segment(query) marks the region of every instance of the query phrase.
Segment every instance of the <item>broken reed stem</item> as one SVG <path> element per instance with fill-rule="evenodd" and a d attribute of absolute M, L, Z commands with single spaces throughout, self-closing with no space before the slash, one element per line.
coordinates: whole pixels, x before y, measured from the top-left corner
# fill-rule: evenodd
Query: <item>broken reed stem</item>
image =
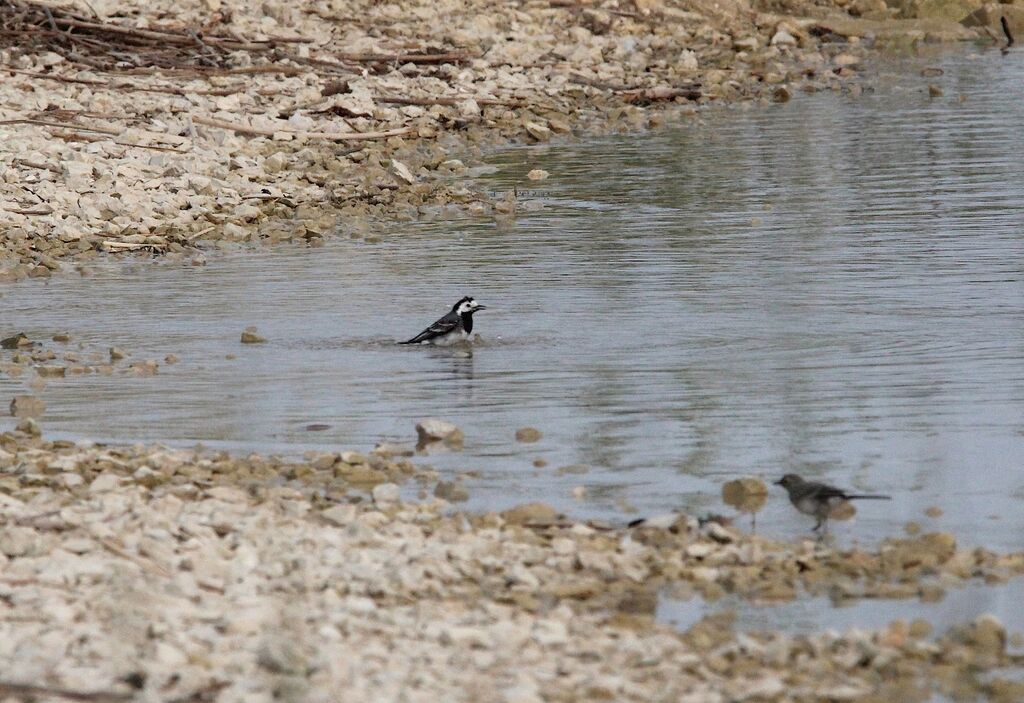
<path fill-rule="evenodd" d="M 287 134 L 297 137 L 312 139 L 321 139 L 333 141 L 354 141 L 383 139 L 408 134 L 414 131 L 412 127 L 406 127 L 383 131 L 358 133 L 358 132 L 341 133 L 323 132 L 308 132 L 259 128 L 201 116 L 192 116 L 192 121 L 197 124 L 229 130 L 246 135 L 272 137 L 277 134 Z"/>

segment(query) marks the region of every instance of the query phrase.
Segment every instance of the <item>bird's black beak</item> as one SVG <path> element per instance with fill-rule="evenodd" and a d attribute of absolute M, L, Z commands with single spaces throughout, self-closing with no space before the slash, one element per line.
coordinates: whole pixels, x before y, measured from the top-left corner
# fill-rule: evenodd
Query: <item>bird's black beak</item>
<path fill-rule="evenodd" d="M 778 481 L 773 482 L 774 485 L 784 485 L 784 480 L 782 479 L 776 480 Z"/>
<path fill-rule="evenodd" d="M 478 305 L 474 308 L 474 312 L 477 311 L 486 309 L 486 306 L 482 305 Z"/>

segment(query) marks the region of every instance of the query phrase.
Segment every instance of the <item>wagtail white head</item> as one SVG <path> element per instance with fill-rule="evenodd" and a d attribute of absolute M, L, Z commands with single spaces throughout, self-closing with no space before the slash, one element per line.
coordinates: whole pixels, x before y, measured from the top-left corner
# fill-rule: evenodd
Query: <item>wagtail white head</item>
<path fill-rule="evenodd" d="M 446 345 L 467 339 L 473 328 L 473 313 L 486 308 L 469 295 L 458 300 L 450 311 L 419 334 L 400 344 L 413 344 L 424 343 L 436 345 Z"/>

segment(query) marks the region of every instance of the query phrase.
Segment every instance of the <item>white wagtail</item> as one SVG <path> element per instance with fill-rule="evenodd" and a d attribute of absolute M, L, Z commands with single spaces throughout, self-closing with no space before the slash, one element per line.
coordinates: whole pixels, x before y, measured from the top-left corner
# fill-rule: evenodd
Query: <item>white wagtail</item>
<path fill-rule="evenodd" d="M 486 308 L 469 295 L 462 298 L 452 307 L 451 311 L 439 319 L 416 336 L 399 344 L 413 344 L 424 343 L 436 345 L 447 345 L 467 339 L 473 328 L 473 313 Z"/>
<path fill-rule="evenodd" d="M 816 531 L 825 526 L 827 530 L 827 521 L 833 511 L 845 501 L 865 499 L 880 500 L 890 500 L 891 496 L 874 494 L 852 494 L 835 487 L 822 483 L 807 481 L 798 475 L 790 473 L 774 483 L 787 489 L 790 501 L 798 511 L 816 518 L 817 522 L 813 529 Z"/>

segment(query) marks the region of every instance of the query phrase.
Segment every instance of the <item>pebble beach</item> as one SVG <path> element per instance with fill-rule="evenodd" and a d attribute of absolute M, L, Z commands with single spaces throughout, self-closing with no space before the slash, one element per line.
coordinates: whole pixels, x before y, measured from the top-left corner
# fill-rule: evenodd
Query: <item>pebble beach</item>
<path fill-rule="evenodd" d="M 409 428 L 408 442 L 307 452 L 300 457 L 50 438 L 43 389 L 69 376 L 98 373 L 129 384 L 179 362 L 172 349 L 152 360 L 112 345 L 78 345 L 61 329 L 42 341 L 4 329 L 0 374 L 20 382 L 0 444 L 0 701 L 501 701 L 512 703 L 591 701 L 832 701 L 1021 700 L 1024 640 L 990 615 L 939 630 L 922 618 L 895 620 L 887 628 L 801 633 L 742 631 L 726 609 L 679 629 L 657 619 L 658 599 L 779 603 L 820 596 L 837 605 L 868 599 L 937 603 L 950 591 L 1010 582 L 1024 575 L 1024 551 L 991 551 L 944 531 L 911 530 L 870 545 L 845 546 L 812 537 L 786 542 L 748 528 L 747 519 L 681 514 L 637 524 L 580 519 L 537 501 L 493 513 L 461 510 L 465 487 L 448 481 L 424 461 L 431 444 L 458 451 L 463 431 L 435 418 Z M 83 274 L 100 258 L 156 259 L 200 266 L 239 247 L 317 247 L 333 236 L 375 240 L 374 222 L 410 221 L 447 212 L 494 218 L 515 207 L 474 184 L 473 172 L 488 149 L 654 129 L 739 105 L 759 109 L 806 92 L 835 91 L 856 98 L 879 52 L 952 42 L 1002 46 L 1024 13 L 971 2 L 621 0 L 496 2 L 236 2 L 223 0 L 46 4 L 15 0 L 0 7 L 4 31 L 0 45 L 0 285 L 44 285 L 32 280 Z M 263 344 L 257 329 L 239 328 L 241 344 Z M 727 489 L 720 512 L 745 509 Z M 535 443 L 541 432 L 523 427 L 516 440 Z M 759 493 L 757 481 L 730 487 Z"/>

